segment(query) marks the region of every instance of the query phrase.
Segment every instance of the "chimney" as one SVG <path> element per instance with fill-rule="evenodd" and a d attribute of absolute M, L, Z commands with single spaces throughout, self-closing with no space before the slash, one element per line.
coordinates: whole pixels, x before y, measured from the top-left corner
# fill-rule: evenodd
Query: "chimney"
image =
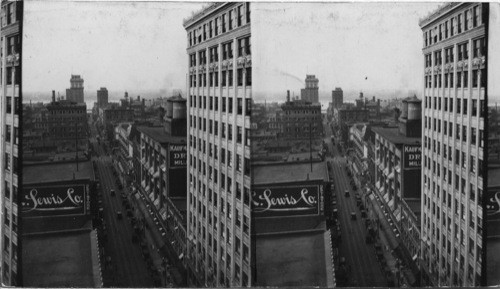
<path fill-rule="evenodd" d="M 52 102 L 55 102 L 55 90 L 52 90 Z"/>
<path fill-rule="evenodd" d="M 290 92 L 291 91 L 287 90 L 287 102 L 290 102 Z"/>

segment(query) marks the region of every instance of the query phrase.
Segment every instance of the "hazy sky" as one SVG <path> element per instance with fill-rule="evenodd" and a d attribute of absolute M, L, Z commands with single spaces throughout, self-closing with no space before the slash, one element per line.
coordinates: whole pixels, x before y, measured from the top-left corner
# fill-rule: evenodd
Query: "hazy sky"
<path fill-rule="evenodd" d="M 254 92 L 281 92 L 284 97 L 288 88 L 296 94 L 304 87 L 305 74 L 315 74 L 319 81 L 320 90 L 331 90 L 338 86 L 345 90 L 367 91 L 388 90 L 409 90 L 420 89 L 423 82 L 421 76 L 423 70 L 422 41 L 422 33 L 419 27 L 419 20 L 441 4 L 435 3 L 276 3 L 270 4 L 256 3 L 253 8 L 260 11 L 254 14 L 252 31 L 262 31 L 262 35 L 253 32 L 253 62 L 256 72 L 254 79 Z"/>
<path fill-rule="evenodd" d="M 437 2 L 401 3 L 273 3 L 253 2 L 252 7 L 252 40 L 253 92 L 257 101 L 263 94 L 269 99 L 278 95 L 281 101 L 288 89 L 298 95 L 303 87 L 306 74 L 315 74 L 319 79 L 320 91 L 328 92 L 340 86 L 345 91 L 362 91 L 368 96 L 386 97 L 376 92 L 385 91 L 421 91 L 423 74 L 422 35 L 418 21 L 442 4 Z M 204 4 L 200 2 L 116 2 L 26 1 L 23 52 L 23 88 L 26 93 L 33 92 L 49 93 L 54 89 L 64 96 L 71 74 L 79 74 L 83 76 L 86 96 L 95 94 L 102 85 L 110 91 L 124 91 L 165 90 L 168 95 L 173 89 L 185 90 L 188 57 L 186 53 L 187 41 L 186 32 L 183 27 L 183 20 L 202 8 Z M 493 38 L 491 34 L 500 35 L 500 16 L 498 3 L 491 4 L 490 46 L 497 47 L 500 43 L 499 37 Z M 499 94 L 500 82 L 492 80 L 500 76 L 489 70 L 490 96 Z M 490 61 L 495 60 L 500 63 L 500 55 L 494 56 L 490 49 Z M 497 72 L 499 65 L 489 65 Z"/>
<path fill-rule="evenodd" d="M 95 94 L 101 85 L 111 91 L 140 90 L 155 90 L 166 89 L 168 93 L 175 88 L 185 89 L 188 58 L 186 53 L 187 37 L 183 25 L 183 19 L 189 17 L 193 11 L 197 11 L 203 7 L 203 3 L 149 2 L 83 2 L 55 1 L 26 1 L 23 52 L 23 89 L 27 92 L 49 92 L 54 89 L 64 95 L 65 89 L 70 87 L 70 74 L 80 74 L 84 80 L 85 93 Z"/>

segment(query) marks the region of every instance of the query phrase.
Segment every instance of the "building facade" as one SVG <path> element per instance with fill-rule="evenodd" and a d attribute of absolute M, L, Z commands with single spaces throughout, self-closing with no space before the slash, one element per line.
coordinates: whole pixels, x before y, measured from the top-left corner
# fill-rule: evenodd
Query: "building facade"
<path fill-rule="evenodd" d="M 101 87 L 97 92 L 97 104 L 99 107 L 103 107 L 107 105 L 108 103 L 108 91 L 105 87 Z"/>
<path fill-rule="evenodd" d="M 278 136 L 288 139 L 308 139 L 309 137 L 316 138 L 321 137 L 323 133 L 323 129 L 321 111 L 321 104 L 317 103 L 312 103 L 308 101 L 298 100 L 290 101 L 290 96 L 288 91 L 287 101 L 283 104 L 281 106 L 282 113 L 280 118 L 279 118 L 281 130 Z"/>
<path fill-rule="evenodd" d="M 248 133 L 250 129 L 252 72 L 251 51 L 251 3 L 234 3 L 218 3 L 210 5 L 184 22 L 187 35 L 189 76 L 188 93 L 188 191 L 187 236 L 188 268 L 191 285 L 212 287 L 221 286 L 248 286 L 252 284 L 250 203 L 250 143 Z M 241 253 L 248 251 L 247 256 Z"/>
<path fill-rule="evenodd" d="M 484 264 L 483 209 L 484 136 L 486 109 L 485 91 L 487 75 L 485 68 L 487 62 L 485 24 L 488 20 L 488 4 L 472 3 L 448 3 L 419 22 L 423 33 L 424 75 L 424 100 L 422 134 L 423 138 L 422 197 L 421 251 L 422 267 L 428 273 L 431 284 L 437 286 L 477 286 L 481 284 L 485 270 Z"/>
<path fill-rule="evenodd" d="M 306 77 L 305 81 L 306 87 L 303 89 L 301 89 L 301 100 L 302 100 L 313 103 L 319 103 L 319 91 L 318 84 L 319 80 L 314 76 L 316 75 L 306 75 Z"/>
<path fill-rule="evenodd" d="M 23 2 L 1 1 L 1 27 L 0 33 L 1 41 L 0 54 L 1 62 L 0 95 L 0 132 L 0 208 L 0 221 L 1 229 L 0 246 L 2 251 L 1 256 L 1 269 L 0 280 L 2 285 L 15 286 L 21 285 L 18 269 L 18 230 L 19 216 L 18 203 L 19 149 L 19 116 L 21 109 L 21 94 L 20 90 L 21 76 L 21 46 Z"/>
<path fill-rule="evenodd" d="M 70 84 L 71 85 L 69 89 L 66 89 L 66 99 L 77 103 L 84 103 L 84 87 L 83 85 L 84 81 L 81 77 L 80 75 L 71 75 Z"/>
<path fill-rule="evenodd" d="M 48 131 L 47 138 L 49 144 L 56 148 L 58 152 L 75 151 L 86 151 L 88 148 L 88 128 L 86 107 L 86 103 L 76 103 L 65 100 L 54 101 L 54 95 L 53 97 L 53 101 L 45 106 L 48 110 L 47 121 L 48 121 L 47 126 Z"/>

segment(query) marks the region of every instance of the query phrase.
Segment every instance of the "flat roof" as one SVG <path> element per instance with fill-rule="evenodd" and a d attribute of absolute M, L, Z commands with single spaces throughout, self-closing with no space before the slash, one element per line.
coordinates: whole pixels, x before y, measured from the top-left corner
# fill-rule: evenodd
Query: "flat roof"
<path fill-rule="evenodd" d="M 500 165 L 488 165 L 488 182 L 487 187 L 490 188 L 495 187 L 499 187 L 500 185 Z"/>
<path fill-rule="evenodd" d="M 399 133 L 399 128 L 394 127 L 394 128 L 372 127 L 372 131 L 377 134 L 386 139 L 390 142 L 396 144 L 419 144 L 423 143 L 421 137 L 408 137 L 403 135 Z"/>
<path fill-rule="evenodd" d="M 93 269 L 99 268 L 98 260 L 94 260 L 93 256 L 98 256 L 92 253 L 93 248 L 97 248 L 96 244 L 92 245 L 92 230 L 86 230 L 84 231 L 73 231 L 54 234 L 28 235 L 23 235 L 23 282 L 25 287 L 85 287 L 89 288 L 96 287 L 100 287 L 99 276 L 94 275 L 99 272 Z"/>
<path fill-rule="evenodd" d="M 160 143 L 187 143 L 187 136 L 185 137 L 181 137 L 171 136 L 166 133 L 163 127 L 152 127 L 140 126 L 136 128 L 139 132 L 143 133 L 154 140 Z"/>
<path fill-rule="evenodd" d="M 257 236 L 256 243 L 256 263 L 257 273 L 256 286 L 317 286 L 326 287 L 329 285 L 328 274 L 332 274 L 328 260 L 330 257 L 329 243 L 325 242 L 325 232 L 309 232 L 297 234 L 287 234 L 264 236 Z"/>
<path fill-rule="evenodd" d="M 253 185 L 266 184 L 279 183 L 294 182 L 310 180 L 327 180 L 327 170 L 325 162 L 312 162 L 312 173 L 311 170 L 311 165 L 308 161 L 307 163 L 288 163 L 266 164 L 252 165 L 252 173 Z"/>
<path fill-rule="evenodd" d="M 23 167 L 23 184 L 32 184 L 45 183 L 57 181 L 67 181 L 71 180 L 94 179 L 92 161 L 81 161 L 77 163 L 75 162 L 47 163 L 30 165 L 24 164 Z"/>

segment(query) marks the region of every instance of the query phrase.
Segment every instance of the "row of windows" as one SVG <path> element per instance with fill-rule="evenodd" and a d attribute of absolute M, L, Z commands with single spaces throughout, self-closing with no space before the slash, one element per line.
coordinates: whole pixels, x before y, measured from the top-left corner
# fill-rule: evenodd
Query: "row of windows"
<path fill-rule="evenodd" d="M 196 74 L 190 74 L 189 78 L 190 80 L 190 87 L 197 87 L 197 79 L 198 81 L 198 87 L 219 87 L 219 71 L 215 72 L 208 72 L 208 85 L 207 82 L 207 73 L 202 73 L 198 74 L 198 78 Z M 252 67 L 248 67 L 246 68 L 237 68 L 237 86 L 252 86 Z M 233 87 L 233 70 L 221 71 L 221 77 L 220 86 L 228 86 Z"/>
<path fill-rule="evenodd" d="M 19 97 L 14 97 L 14 101 L 12 101 L 12 97 L 8 96 L 6 98 L 6 113 L 10 114 L 13 113 L 17 115 L 19 115 L 20 109 L 22 105 Z"/>
<path fill-rule="evenodd" d="M 4 193 L 3 195 L 4 199 L 8 199 L 17 200 L 18 191 L 18 187 L 14 185 L 13 186 L 12 195 L 11 192 L 10 184 L 8 181 L 4 181 L 4 189 L 5 187 Z M 7 152 L 6 154 L 6 158 L 8 156 Z"/>
<path fill-rule="evenodd" d="M 190 95 L 190 100 L 189 105 L 194 108 L 207 109 L 207 108 L 211 111 L 219 111 L 219 97 L 214 97 L 212 96 L 208 97 L 208 107 L 207 104 L 207 96 L 198 96 L 198 103 L 197 101 L 197 97 L 193 95 Z M 222 97 L 221 102 L 221 108 L 223 113 L 233 113 L 233 97 L 228 97 L 226 103 L 226 97 Z M 236 113 L 239 115 L 243 115 L 243 98 L 238 97 L 236 105 Z M 251 99 L 245 99 L 245 107 L 244 116 L 251 116 Z"/>
<path fill-rule="evenodd" d="M 12 164 L 11 161 L 10 155 L 7 151 L 5 154 L 5 169 L 8 171 L 13 171 L 13 173 L 17 173 L 19 171 L 18 168 L 18 157 L 14 156 L 13 157 Z"/>
<path fill-rule="evenodd" d="M 441 156 L 441 150 L 440 141 L 435 140 L 432 140 L 432 144 L 430 137 L 424 136 L 424 148 L 431 150 Z M 476 144 L 476 128 L 471 127 L 470 130 L 471 145 L 475 146 L 479 143 L 479 148 L 484 148 L 484 134 L 483 130 L 479 130 L 479 139 Z M 455 139 L 459 141 L 462 135 L 462 141 L 465 142 L 467 141 L 467 133 L 468 131 L 467 126 L 462 126 L 459 124 L 455 124 Z M 447 136 L 452 137 L 453 131 L 453 123 L 444 121 L 443 130 L 444 135 Z M 446 146 L 447 145 L 443 144 L 443 156 L 446 160 L 447 157 L 450 161 L 452 160 L 451 147 L 450 145 L 449 149 L 449 155 L 446 151 Z M 440 128 L 441 120 L 437 120 L 438 126 L 437 132 L 440 132 Z M 454 159 L 458 162 L 458 158 Z M 438 142 L 436 147 L 436 141 Z M 434 125 L 435 132 L 436 130 Z"/>
<path fill-rule="evenodd" d="M 209 63 L 214 63 L 219 61 L 219 55 L 218 46 L 213 46 L 206 50 L 202 50 L 198 51 L 198 65 L 207 65 L 207 50 L 209 55 Z M 236 40 L 237 44 L 237 57 L 243 57 L 241 56 L 251 55 L 251 47 L 250 36 L 246 36 L 248 37 L 243 37 Z M 233 54 L 232 41 L 221 44 L 222 50 L 222 60 L 232 59 L 234 56 Z M 189 54 L 190 67 L 196 66 L 196 53 Z"/>
<path fill-rule="evenodd" d="M 228 31 L 230 31 L 245 24 L 250 23 L 250 17 L 251 13 L 250 8 L 250 3 L 246 3 L 240 5 L 235 8 L 230 10 L 226 13 L 224 13 L 188 32 L 188 36 L 189 48 L 202 42 L 210 39 Z"/>
<path fill-rule="evenodd" d="M 443 23 L 438 24 L 424 32 L 424 47 L 426 47 L 435 44 L 439 41 L 441 41 L 458 34 L 468 31 L 468 30 L 484 24 L 484 20 L 481 16 L 481 5 L 477 5 L 469 9 L 468 9 L 449 19 L 442 22 Z"/>
<path fill-rule="evenodd" d="M 486 55 L 485 37 L 472 40 L 473 49 L 472 52 L 472 58 L 479 58 Z M 434 63 L 432 63 L 432 54 L 430 53 L 424 55 L 425 67 L 427 68 L 432 66 L 432 64 L 437 65 L 442 65 L 442 52 L 442 50 L 434 51 Z M 465 43 L 458 44 L 456 49 L 457 49 L 458 58 L 457 61 L 468 60 L 469 58 L 469 42 L 463 42 Z M 454 47 L 448 47 L 444 49 L 445 64 L 452 63 L 454 62 Z"/>
<path fill-rule="evenodd" d="M 468 99 L 456 99 L 455 106 L 454 105 L 454 98 L 424 96 L 424 107 L 435 110 L 453 113 L 454 112 L 458 114 L 468 115 Z M 486 111 L 485 100 L 479 100 L 479 117 L 485 117 Z M 472 98 L 471 116 L 475 117 L 478 113 L 478 100 Z M 430 118 L 424 118 L 424 124 L 426 128 L 431 127 L 430 122 Z M 436 126 L 434 123 L 434 129 Z"/>
<path fill-rule="evenodd" d="M 198 137 L 198 142 L 196 136 L 190 135 L 189 140 L 189 146 L 196 149 L 198 143 L 199 151 L 205 154 L 208 152 L 209 157 L 213 157 L 218 161 L 219 153 L 217 145 L 210 143 L 208 143 L 209 146 L 207 148 L 207 142 Z M 240 144 L 244 143 L 246 146 L 250 146 L 250 141 L 249 130 L 245 128 L 245 138 L 243 141 L 243 129 L 239 126 L 237 126 L 236 143 Z M 227 135 L 226 132 L 226 124 L 222 123 L 221 133 L 221 137 L 230 141 L 233 141 L 232 124 L 227 125 Z M 217 128 L 212 131 L 216 137 L 218 134 L 218 123 L 219 122 L 215 121 L 215 128 Z M 221 154 L 221 161 L 225 164 L 225 154 Z M 230 158 L 227 163 L 232 167 L 232 161 Z M 208 133 L 212 133 L 211 129 Z M 212 123 L 210 120 L 210 124 Z"/>
<path fill-rule="evenodd" d="M 13 2 L 8 4 L 2 9 L 1 18 L 1 23 L 2 27 L 15 23 L 20 19 L 20 13 L 18 13 L 17 9 L 16 2 Z"/>
<path fill-rule="evenodd" d="M 429 75 L 424 76 L 425 84 L 425 88 L 463 88 L 469 88 L 469 70 L 456 72 L 456 85 L 454 85 L 454 81 L 455 73 L 446 73 L 442 76 L 441 74 Z M 487 78 L 486 69 L 473 69 L 472 72 L 472 83 L 470 84 L 472 88 L 476 88 L 480 87 L 482 88 L 486 87 L 487 82 Z M 444 85 L 443 82 L 443 78 L 444 80 Z"/>
<path fill-rule="evenodd" d="M 11 143 L 12 139 L 14 145 L 18 145 L 19 143 L 19 129 L 16 127 L 14 127 L 13 132 L 13 136 L 11 140 L 12 126 L 10 125 L 6 125 L 5 128 L 5 140 L 7 143 Z"/>
<path fill-rule="evenodd" d="M 243 166 L 243 157 L 239 154 L 235 154 L 230 151 L 220 147 L 220 152 L 217 145 L 209 144 L 209 156 L 214 158 L 215 160 L 219 160 L 220 155 L 220 162 L 225 165 L 226 164 L 230 167 L 234 167 L 233 156 L 236 161 L 236 171 L 240 173 L 243 172 L 245 176 L 250 176 L 250 162 L 248 158 L 245 158 L 244 167 Z M 202 175 L 206 177 L 208 174 L 208 179 L 212 181 L 212 179 L 215 184 L 219 184 L 219 175 L 217 170 L 210 165 L 206 166 L 208 165 L 201 159 L 197 159 L 196 156 L 191 155 L 189 162 L 191 167 L 196 170 Z M 220 184 L 222 188 L 226 189 L 225 182 L 225 177 L 223 173 L 222 174 Z M 232 184 L 231 179 L 228 175 L 228 188 L 227 188 L 230 193 L 232 192 Z M 241 197 L 241 188 L 237 187 L 237 196 L 239 200 Z M 205 150 L 202 151 L 205 153 Z"/>

